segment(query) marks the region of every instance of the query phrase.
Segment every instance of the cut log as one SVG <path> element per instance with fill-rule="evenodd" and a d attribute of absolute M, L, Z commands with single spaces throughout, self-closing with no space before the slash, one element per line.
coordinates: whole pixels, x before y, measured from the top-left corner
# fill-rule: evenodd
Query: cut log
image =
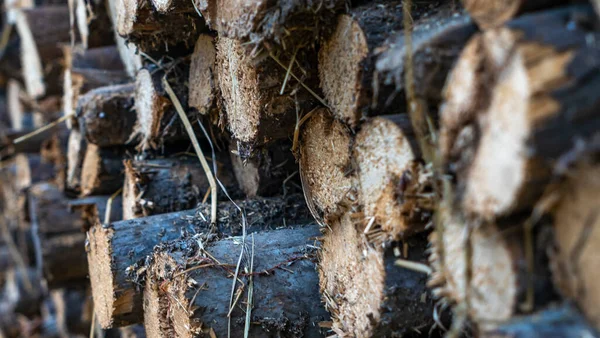
<path fill-rule="evenodd" d="M 242 41 L 220 37 L 217 43 L 217 71 L 226 119 L 220 122 L 225 124 L 238 144 L 239 155 L 244 159 L 251 157 L 253 150 L 274 140 L 287 138 L 293 133 L 297 117 L 309 111 L 315 105 L 314 98 L 303 89 L 298 88 L 298 83 L 290 79 L 286 85 L 284 94 L 280 94 L 286 75 L 286 70 L 280 66 L 272 59 L 266 56 L 254 58 L 246 54 Z M 311 65 L 306 65 L 307 76 L 302 79 L 310 87 L 314 81 L 310 77 Z M 311 56 L 301 57 L 299 51 L 296 60 L 307 60 Z M 288 60 L 280 60 L 288 65 Z"/>
<path fill-rule="evenodd" d="M 556 253 L 552 256 L 553 274 L 555 284 L 563 296 L 574 301 L 592 325 L 600 330 L 600 311 L 596 305 L 596 301 L 600 299 L 600 290 L 597 286 L 598 274 L 600 267 L 598 248 L 600 244 L 600 223 L 599 204 L 597 193 L 600 186 L 600 166 L 596 164 L 583 164 L 570 173 L 570 178 L 564 183 L 561 191 L 561 200 L 554 212 L 554 227 L 556 246 Z"/>
<path fill-rule="evenodd" d="M 188 51 L 193 47 L 199 34 L 207 30 L 203 19 L 199 16 L 191 2 L 178 0 L 166 1 L 158 6 L 149 0 L 126 0 L 117 2 L 115 7 L 117 20 L 115 26 L 118 33 L 132 42 L 141 50 L 147 53 L 158 53 L 167 51 L 172 54 L 179 46 Z"/>
<path fill-rule="evenodd" d="M 82 169 L 87 147 L 87 142 L 81 132 L 76 129 L 72 129 L 70 133 L 68 142 L 67 159 L 66 188 L 65 188 L 68 193 L 77 194 L 81 191 L 81 181 Z"/>
<path fill-rule="evenodd" d="M 151 148 L 155 149 L 161 146 L 167 141 L 188 140 L 189 138 L 183 126 L 171 100 L 162 84 L 162 79 L 165 75 L 163 71 L 144 68 L 138 72 L 136 77 L 135 102 L 135 108 L 137 116 L 137 122 L 132 139 L 139 139 L 139 148 L 143 150 Z M 188 70 L 179 68 L 171 73 L 167 79 L 174 92 L 183 105 L 187 101 L 188 90 L 186 87 L 183 79 L 187 77 Z M 192 123 L 196 121 L 194 117 L 188 117 Z"/>
<path fill-rule="evenodd" d="M 66 189 L 66 181 L 68 161 L 67 159 L 68 145 L 68 139 L 70 134 L 66 126 L 62 125 L 57 130 L 41 144 L 40 153 L 43 160 L 44 161 L 52 164 L 54 168 L 54 174 L 55 176 L 52 181 L 64 192 Z"/>
<path fill-rule="evenodd" d="M 24 129 L 33 127 L 33 122 L 30 116 L 26 113 L 22 103 L 21 102 L 21 98 L 23 95 L 23 90 L 20 85 L 18 81 L 11 79 L 7 82 L 6 90 L 7 102 L 7 109 L 10 122 L 10 127 L 16 131 L 20 131 Z"/>
<path fill-rule="evenodd" d="M 212 35 L 206 34 L 201 34 L 196 42 L 194 51 L 191 57 L 188 86 L 189 85 L 188 102 L 189 108 L 194 108 L 202 115 L 217 115 L 219 114 L 217 105 L 220 97 L 216 67 L 216 54 L 215 39 Z"/>
<path fill-rule="evenodd" d="M 190 210 L 112 223 L 107 227 L 95 226 L 88 232 L 90 245 L 88 253 L 89 271 L 95 305 L 95 310 L 99 322 L 104 328 L 124 326 L 141 322 L 143 318 L 143 301 L 141 292 L 138 288 L 138 274 L 143 274 L 146 256 L 152 253 L 153 247 L 161 242 L 173 240 L 181 237 L 181 232 L 186 230 L 198 233 L 210 233 L 210 205 L 202 204 L 199 210 Z M 249 232 L 293 224 L 301 224 L 311 217 L 300 195 L 292 195 L 284 199 L 252 199 L 238 202 L 238 205 L 246 211 Z M 222 236 L 241 235 L 242 218 L 236 206 L 231 203 L 220 203 L 218 211 L 219 226 L 216 232 Z"/>
<path fill-rule="evenodd" d="M 381 229 L 385 234 L 385 240 L 397 240 L 423 230 L 430 220 L 435 207 L 434 184 L 431 171 L 424 167 L 408 118 L 404 115 L 394 115 L 386 117 L 377 117 L 364 124 L 356 137 L 353 152 L 353 156 L 356 163 L 358 182 L 358 195 L 366 223 L 371 223 L 373 229 Z"/>
<path fill-rule="evenodd" d="M 123 187 L 124 171 L 123 161 L 126 153 L 126 149 L 121 147 L 113 147 L 101 148 L 93 144 L 88 144 L 83 162 L 81 178 L 81 195 L 86 196 L 100 194 L 111 194 Z"/>
<path fill-rule="evenodd" d="M 197 158 L 191 157 L 187 157 L 179 159 L 172 158 L 138 161 L 125 161 L 125 181 L 123 187 L 123 220 L 190 209 L 202 202 L 210 188 L 208 180 L 204 171 Z M 219 170 L 219 179 L 233 197 L 239 196 L 237 184 L 231 172 L 227 170 Z M 228 199 L 224 194 L 220 194 L 221 201 Z"/>
<path fill-rule="evenodd" d="M 480 336 L 484 338 L 536 338 L 553 337 L 574 338 L 586 336 L 587 337 L 598 337 L 597 331 L 588 324 L 578 311 L 571 306 L 563 304 L 559 306 L 547 309 L 531 315 L 517 318 L 489 332 L 482 332 Z"/>
<path fill-rule="evenodd" d="M 71 282 L 85 279 L 87 275 L 87 262 L 85 254 L 85 243 L 86 237 L 83 231 L 83 221 L 80 213 L 70 211 L 69 202 L 63 195 L 61 191 L 51 184 L 41 183 L 32 186 L 29 190 L 29 213 L 31 221 L 31 228 L 34 238 L 34 245 L 36 252 L 36 266 L 41 270 L 50 287 L 61 285 Z"/>
<path fill-rule="evenodd" d="M 316 219 L 335 217 L 344 211 L 343 202 L 347 197 L 351 197 L 355 186 L 351 159 L 352 137 L 349 130 L 340 122 L 332 118 L 326 109 L 316 110 L 313 116 L 303 124 L 301 133 L 300 156 L 300 172 L 302 184 L 308 204 Z"/>
<path fill-rule="evenodd" d="M 240 187 L 247 197 L 261 196 L 265 197 L 279 195 L 288 191 L 285 186 L 288 180 L 296 176 L 298 168 L 292 153 L 290 150 L 292 146 L 290 142 L 280 141 L 259 149 L 254 157 L 244 160 L 241 159 L 236 149 L 231 145 L 230 152 L 231 160 L 235 176 Z"/>
<path fill-rule="evenodd" d="M 86 137 L 86 141 L 100 147 L 116 146 L 126 144 L 131 136 L 135 125 L 137 116 L 134 110 L 134 101 L 133 97 L 135 88 L 133 84 L 127 84 L 95 88 L 80 98 L 77 107 L 78 123 L 80 129 Z"/>
<path fill-rule="evenodd" d="M 75 7 L 75 22 L 81 43 L 84 49 L 88 49 L 89 46 L 95 47 L 113 45 L 115 41 L 114 36 L 113 27 L 108 9 L 104 1 L 96 0 L 76 0 Z"/>
<path fill-rule="evenodd" d="M 6 272 L 6 280 L 2 292 L 2 297 L 0 303 L 2 308 L 9 309 L 12 313 L 21 314 L 27 316 L 33 316 L 39 314 L 40 305 L 42 300 L 41 276 L 33 269 L 28 269 L 24 271 L 20 269 L 12 269 Z"/>
<path fill-rule="evenodd" d="M 576 139 L 585 140 L 600 128 L 600 120 L 595 112 L 600 105 L 600 96 L 593 94 L 595 86 L 600 82 L 599 62 L 600 50 L 588 47 L 587 39 L 598 34 L 588 28 L 596 19 L 591 6 L 572 6 L 525 16 L 512 21 L 502 28 L 488 31 L 474 38 L 464 51 L 448 83 L 445 103 L 441 111 L 441 133 L 440 146 L 450 174 L 455 175 L 457 183 L 457 197 L 467 217 L 478 217 L 489 220 L 531 207 L 539 198 L 551 176 L 551 171 L 558 158 L 574 147 Z M 567 27 L 559 22 L 569 22 L 574 16 L 573 27 Z"/>
<path fill-rule="evenodd" d="M 567 1 L 555 0 L 495 0 L 491 1 L 473 0 L 463 0 L 463 5 L 480 28 L 485 30 L 499 27 L 513 18 L 526 12 L 538 10 L 563 4 Z"/>
<path fill-rule="evenodd" d="M 105 4 L 108 12 L 111 23 L 110 27 L 114 27 L 114 39 L 121 58 L 121 60 L 125 67 L 126 72 L 133 80 L 138 70 L 142 68 L 142 57 L 136 50 L 135 46 L 127 41 L 124 37 L 120 36 L 118 30 L 116 29 L 118 20 L 118 8 L 123 6 L 119 4 L 120 0 L 107 0 Z"/>
<path fill-rule="evenodd" d="M 75 287 L 52 290 L 50 293 L 50 301 L 54 309 L 56 321 L 57 329 L 62 336 L 77 335 L 85 335 L 89 334 L 93 312 L 92 303 L 90 298 L 89 291 L 86 287 Z"/>
<path fill-rule="evenodd" d="M 15 186 L 17 191 L 23 191 L 36 183 L 52 180 L 55 176 L 55 173 L 53 164 L 45 161 L 40 155 L 30 154 L 20 154 L 15 157 L 15 162 L 16 179 L 13 183 Z"/>
<path fill-rule="evenodd" d="M 65 115 L 75 113 L 79 97 L 94 88 L 118 84 L 128 81 L 128 75 L 123 72 L 124 68 L 119 54 L 117 48 L 113 46 L 96 48 L 82 51 L 80 46 L 71 48 L 67 47 L 64 48 L 65 60 L 65 69 L 63 87 L 63 111 Z"/>
<path fill-rule="evenodd" d="M 292 49 L 306 43 L 313 43 L 330 22 L 336 12 L 344 9 L 345 2 L 337 0 L 328 0 L 318 3 L 314 2 L 287 0 L 273 4 L 263 0 L 254 2 L 250 5 L 239 0 L 218 1 L 214 0 L 200 0 L 198 7 L 210 28 L 217 31 L 220 35 L 250 42 L 258 46 L 264 42 L 274 42 L 284 47 Z M 157 2 L 166 0 L 153 0 Z"/>
<path fill-rule="evenodd" d="M 402 5 L 401 1 L 375 1 L 365 3 L 338 17 L 334 32 L 326 39 L 319 52 L 319 77 L 325 98 L 336 117 L 353 128 L 357 127 L 363 118 L 375 114 L 397 113 L 405 111 L 404 81 L 406 46 L 404 41 Z M 475 30 L 468 18 L 456 11 L 451 3 L 442 5 L 424 2 L 416 4 L 411 14 L 416 21 L 413 44 L 415 80 L 418 95 L 432 101 L 432 106 L 439 102 L 439 92 L 444 83 L 445 77 L 459 53 L 462 45 Z"/>
<path fill-rule="evenodd" d="M 332 330 L 340 336 L 369 337 L 388 337 L 401 336 L 411 333 L 414 328 L 419 332 L 427 332 L 434 323 L 433 314 L 434 299 L 426 287 L 427 275 L 423 273 L 396 266 L 395 262 L 403 253 L 408 255 L 401 258 L 421 263 L 425 258 L 426 241 L 422 238 L 413 238 L 406 242 L 404 248 L 397 243 L 388 243 L 384 245 L 371 246 L 367 242 L 377 235 L 377 231 L 366 229 L 362 221 L 356 224 L 349 213 L 344 213 L 341 217 L 331 223 L 329 229 L 325 233 L 319 260 L 319 270 L 321 292 L 327 307 L 331 312 L 333 321 Z"/>
<path fill-rule="evenodd" d="M 165 244 L 156 250 L 152 257 L 153 262 L 149 270 L 150 276 L 146 282 L 146 290 L 158 289 L 158 299 L 148 299 L 154 292 L 146 292 L 145 303 L 168 307 L 172 301 L 182 306 L 173 306 L 166 313 L 150 306 L 145 307 L 146 325 L 150 337 L 174 336 L 179 337 L 195 337 L 209 335 L 220 337 L 230 335 L 237 337 L 243 336 L 245 332 L 251 337 L 293 336 L 319 337 L 324 336 L 318 323 L 330 320 L 329 316 L 320 300 L 318 289 L 319 281 L 315 270 L 316 252 L 315 242 L 320 235 L 318 224 L 300 227 L 261 232 L 245 237 L 248 259 L 253 261 L 245 263 L 246 271 L 239 274 L 241 286 L 239 296 L 241 300 L 251 299 L 251 311 L 246 317 L 247 306 L 242 301 L 230 311 L 230 293 L 221 291 L 231 289 L 232 279 L 240 254 L 240 237 L 226 238 L 213 243 L 204 243 L 202 250 L 191 237 Z M 162 322 L 171 324 L 166 327 L 151 325 Z M 191 249 L 195 254 L 192 259 L 187 259 Z M 192 245 L 182 250 L 182 245 Z M 245 321 L 249 330 L 245 331 Z M 160 318 L 166 314 L 168 318 Z"/>
<path fill-rule="evenodd" d="M 530 214 L 492 223 L 479 224 L 462 218 L 455 211 L 443 220 L 443 232 L 430 234 L 430 242 L 432 249 L 430 259 L 433 271 L 428 285 L 433 289 L 433 294 L 445 303 L 466 305 L 469 317 L 483 330 L 492 330 L 520 314 L 529 306 L 531 311 L 539 309 L 556 299 L 556 294 L 551 284 L 548 266 L 547 248 L 552 244 L 543 230 L 533 232 L 531 244 L 535 259 L 529 272 L 525 249 L 525 233 L 524 223 Z M 532 292 L 534 304 L 526 304 L 528 292 Z M 547 227 L 548 223 L 546 219 L 540 225 L 540 229 Z"/>

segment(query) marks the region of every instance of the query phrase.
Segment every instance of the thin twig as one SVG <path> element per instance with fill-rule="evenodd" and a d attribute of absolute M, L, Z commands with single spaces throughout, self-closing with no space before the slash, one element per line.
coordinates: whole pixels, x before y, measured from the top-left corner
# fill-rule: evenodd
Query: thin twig
<path fill-rule="evenodd" d="M 432 269 L 428 266 L 425 264 L 411 261 L 403 259 L 396 259 L 395 263 L 393 263 L 397 266 L 423 273 L 429 275 L 432 273 Z"/>
<path fill-rule="evenodd" d="M 5 53 L 12 31 L 13 26 L 11 22 L 5 21 L 4 25 L 0 42 L 0 60 L 2 59 Z"/>
<path fill-rule="evenodd" d="M 107 201 L 106 207 L 104 220 L 104 224 L 107 225 L 110 223 L 110 217 L 111 213 L 112 205 L 113 200 L 122 192 L 122 188 L 120 188 L 112 195 L 111 195 Z"/>
<path fill-rule="evenodd" d="M 75 116 L 75 113 L 72 113 L 65 115 L 58 119 L 46 125 L 31 132 L 16 139 L 12 142 L 15 145 L 43 132 L 52 128 L 61 123 L 74 116 Z"/>
<path fill-rule="evenodd" d="M 92 313 L 92 318 L 90 327 L 89 338 L 94 338 L 96 317 L 95 312 Z"/>
<path fill-rule="evenodd" d="M 310 118 L 319 107 L 317 107 L 306 114 L 300 119 L 297 122 L 295 127 L 293 139 L 292 152 L 295 152 L 298 146 L 300 130 L 301 126 Z"/>
<path fill-rule="evenodd" d="M 285 75 L 281 90 L 280 91 L 280 95 L 283 95 L 285 90 L 286 85 L 289 79 L 290 73 L 291 71 L 296 57 L 297 51 L 295 51 L 293 55 L 288 68 Z"/>
<path fill-rule="evenodd" d="M 253 273 L 254 251 L 254 234 L 252 234 L 252 244 L 251 257 L 250 268 L 249 275 L 250 273 L 249 279 L 248 296 L 247 303 L 246 318 L 245 325 L 244 338 L 249 338 L 249 333 L 251 321 L 251 315 L 253 299 Z"/>
<path fill-rule="evenodd" d="M 304 88 L 320 102 L 326 107 L 330 108 L 329 107 L 325 101 L 311 89 L 292 72 L 290 70 L 290 75 L 297 81 L 298 81 L 300 85 Z M 288 68 L 271 52 L 269 52 L 270 57 L 280 65 L 283 69 L 287 70 Z"/>
<path fill-rule="evenodd" d="M 169 84 L 165 76 L 161 80 L 166 91 L 174 105 L 184 125 L 186 130 L 204 170 L 210 185 L 211 193 L 211 225 L 216 227 L 217 217 L 217 187 L 215 179 L 201 148 L 187 116 L 179 100 Z"/>

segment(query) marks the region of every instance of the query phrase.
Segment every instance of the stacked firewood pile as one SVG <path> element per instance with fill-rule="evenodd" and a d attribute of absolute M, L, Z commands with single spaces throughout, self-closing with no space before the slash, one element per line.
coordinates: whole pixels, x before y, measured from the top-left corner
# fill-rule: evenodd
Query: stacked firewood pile
<path fill-rule="evenodd" d="M 4 1 L 0 45 L 0 231 L 0 336 L 207 337 L 462 337 L 594 337 L 600 329 L 600 288 L 595 280 L 600 264 L 600 29 L 597 1 L 523 0 L 482 1 L 475 0 L 247 1 L 225 0 L 38 0 Z"/>

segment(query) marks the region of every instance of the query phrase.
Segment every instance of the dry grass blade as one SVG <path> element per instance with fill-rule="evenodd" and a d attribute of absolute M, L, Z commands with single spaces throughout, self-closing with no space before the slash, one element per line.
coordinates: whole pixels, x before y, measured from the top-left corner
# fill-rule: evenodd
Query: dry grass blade
<path fill-rule="evenodd" d="M 29 133 L 18 138 L 13 141 L 13 144 L 17 144 L 22 142 L 32 137 L 48 130 L 65 121 L 70 118 L 75 116 L 75 113 L 70 113 L 72 114 L 65 115 L 58 119 L 48 124 Z"/>
<path fill-rule="evenodd" d="M 424 264 L 403 259 L 396 259 L 395 263 L 393 263 L 397 266 L 419 272 L 429 275 L 433 272 L 432 271 L 430 267 Z"/>
<path fill-rule="evenodd" d="M 294 72 L 289 71 L 289 74 L 304 88 L 312 95 L 322 104 L 326 107 L 329 107 L 325 101 L 311 89 L 293 73 Z M 285 66 L 271 51 L 269 54 L 272 59 L 278 63 L 281 67 L 287 71 L 289 70 L 287 66 Z"/>
<path fill-rule="evenodd" d="M 107 202 L 106 207 L 104 220 L 104 224 L 107 225 L 110 223 L 110 218 L 113 200 L 122 192 L 122 188 L 118 189 L 113 195 L 110 196 Z"/>
<path fill-rule="evenodd" d="M 247 306 L 245 323 L 244 338 L 249 338 L 249 333 L 251 321 L 251 315 L 253 300 L 253 273 L 254 251 L 254 234 L 252 234 L 252 244 L 251 257 L 249 275 L 248 293 Z"/>
<path fill-rule="evenodd" d="M 286 85 L 289 79 L 290 73 L 292 68 L 295 61 L 296 56 L 296 52 L 295 51 L 290 62 L 290 64 L 286 72 L 282 86 L 282 87 L 280 91 L 280 95 L 283 95 L 285 90 Z"/>
<path fill-rule="evenodd" d="M 186 130 L 204 170 L 210 185 L 211 193 L 211 225 L 216 227 L 217 217 L 217 187 L 215 178 L 205 158 L 202 150 L 197 139 L 190 122 L 179 100 L 169 84 L 165 76 L 163 77 L 162 82 L 165 89 L 175 107 L 178 114 L 184 125 Z"/>
<path fill-rule="evenodd" d="M 6 45 L 7 47 L 12 31 L 13 25 L 7 21 L 5 21 L 0 41 L 0 60 L 2 59 L 4 55 L 6 50 Z"/>

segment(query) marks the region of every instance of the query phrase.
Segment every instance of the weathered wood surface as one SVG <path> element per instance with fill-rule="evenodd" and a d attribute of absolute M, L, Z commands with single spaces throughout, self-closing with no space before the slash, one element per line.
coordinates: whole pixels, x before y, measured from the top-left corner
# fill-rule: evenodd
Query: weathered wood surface
<path fill-rule="evenodd" d="M 136 284 L 138 274 L 143 275 L 146 256 L 150 254 L 156 244 L 179 238 L 183 231 L 210 233 L 210 205 L 202 204 L 200 209 L 164 214 L 112 223 L 107 226 L 98 225 L 91 228 L 88 233 L 90 243 L 88 253 L 89 271 L 95 303 L 95 310 L 100 324 L 104 327 L 118 327 L 138 323 L 143 320 L 143 304 L 142 295 Z M 305 205 L 300 196 L 296 195 L 281 199 L 252 199 L 239 202 L 239 206 L 246 210 L 248 231 L 274 228 L 288 224 L 300 224 L 310 218 Z M 219 203 L 219 210 L 217 236 L 241 235 L 242 218 L 236 206 L 231 203 Z"/>
<path fill-rule="evenodd" d="M 97 194 L 111 194 L 122 188 L 124 177 L 124 167 L 123 162 L 127 149 L 120 147 L 111 147 L 101 148 L 91 143 L 87 145 L 81 171 L 81 196 L 87 196 Z"/>
<path fill-rule="evenodd" d="M 240 294 L 240 299 L 247 299 L 251 288 L 251 314 L 246 318 L 246 306 L 242 303 L 230 310 L 230 293 L 221 290 L 231 290 L 232 276 L 242 249 L 240 237 L 225 238 L 212 243 L 206 243 L 201 250 L 191 238 L 163 244 L 155 250 L 145 289 L 157 289 L 158 299 L 149 299 L 154 292 L 146 292 L 146 304 L 158 304 L 158 309 L 146 305 L 146 325 L 150 337 L 160 337 L 170 335 L 178 337 L 195 337 L 204 335 L 225 336 L 229 333 L 233 336 L 243 336 L 245 331 L 245 322 L 250 320 L 248 334 L 253 337 L 271 337 L 275 335 L 294 337 L 316 337 L 325 336 L 319 324 L 330 319 L 320 299 L 318 289 L 319 282 L 315 267 L 317 238 L 321 235 L 318 224 L 260 232 L 245 237 L 246 259 L 239 277 L 244 289 Z M 159 309 L 169 307 L 172 301 L 179 302 L 182 306 L 165 313 Z M 191 252 L 196 252 L 195 258 L 188 259 Z M 161 323 L 169 323 L 167 327 L 156 325 Z M 190 278 L 197 282 L 189 285 Z M 185 309 L 198 309 L 191 312 Z M 228 320 L 232 323 L 228 329 Z"/>

